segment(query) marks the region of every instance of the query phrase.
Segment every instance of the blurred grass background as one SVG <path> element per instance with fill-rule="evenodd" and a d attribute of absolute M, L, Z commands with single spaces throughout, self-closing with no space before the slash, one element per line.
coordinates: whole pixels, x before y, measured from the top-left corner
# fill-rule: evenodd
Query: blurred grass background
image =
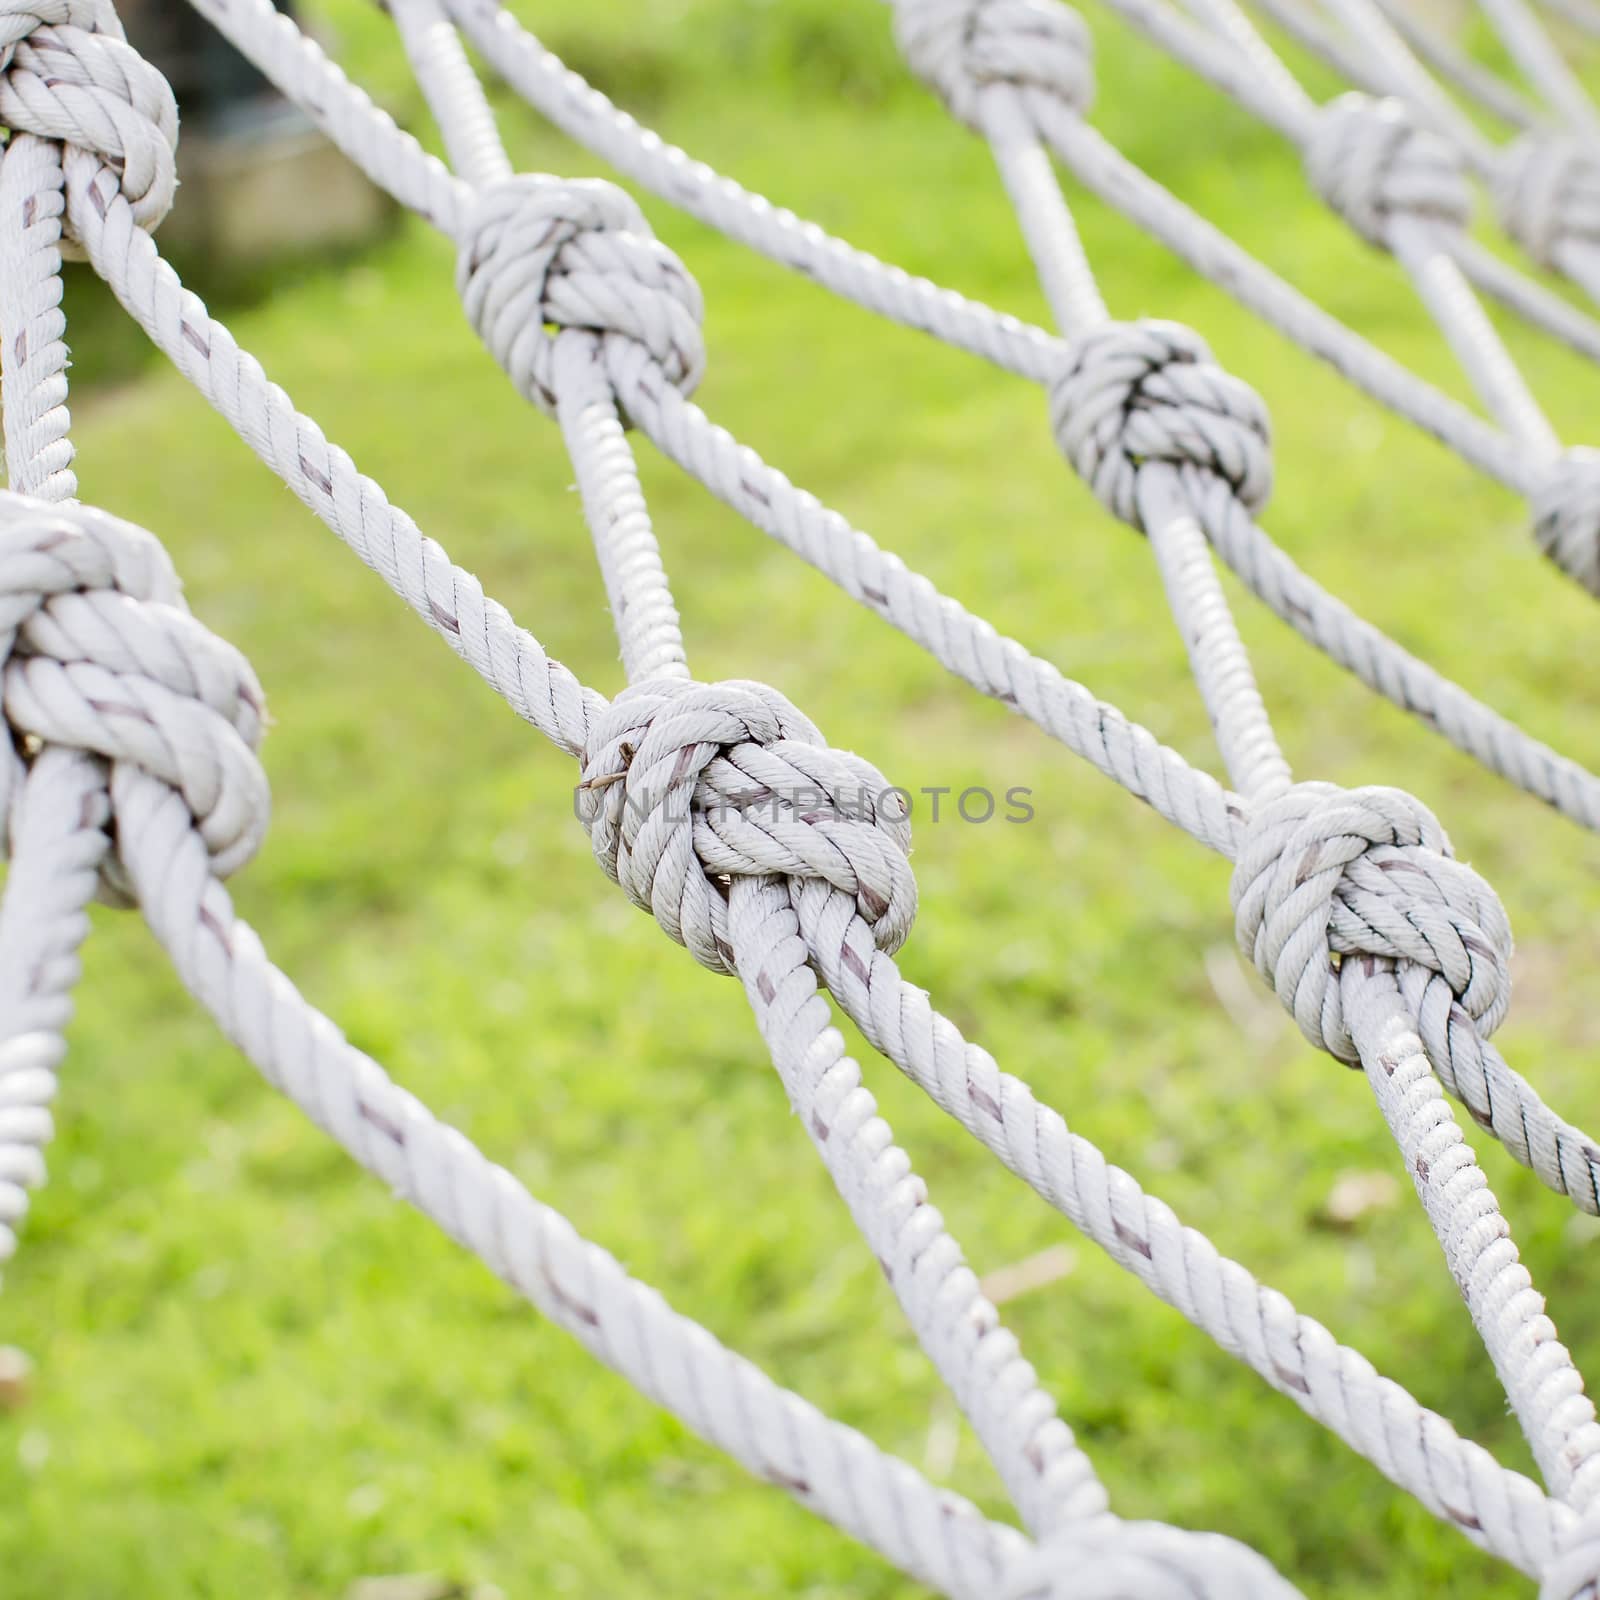
<path fill-rule="evenodd" d="M 367 1178 L 259 1081 L 182 994 L 135 916 L 97 918 L 44 1190 L 0 1299 L 0 1335 L 37 1363 L 26 1401 L 0 1417 L 0 1571 L 9 1600 L 154 1596 L 340 1597 L 363 1575 L 428 1573 L 509 1596 L 910 1598 L 915 1588 L 667 1421 Z M 999 1512 L 999 1498 L 787 1108 L 735 985 L 713 981 L 603 881 L 571 816 L 572 770 L 475 680 L 253 460 L 176 374 L 142 358 L 86 282 L 71 284 L 83 495 L 161 533 L 201 615 L 257 664 L 277 722 L 265 750 L 277 810 L 268 846 L 234 891 L 279 962 L 367 1051 L 636 1272 L 784 1382 Z M 1311 1052 L 1233 953 L 1225 866 L 1004 710 L 979 698 L 641 447 L 642 469 L 700 677 L 763 676 L 902 784 L 1032 788 L 1031 826 L 918 820 L 921 915 L 903 963 L 957 1021 L 1196 1226 L 1512 1465 L 1529 1459 L 1426 1226 L 1403 1184 L 1364 1082 Z M 1209 734 L 1145 543 L 1106 516 L 1053 453 L 1040 392 L 846 305 L 644 197 L 645 209 L 706 290 L 709 412 L 950 592 L 1214 770 Z M 863 1057 L 873 1089 L 981 1273 L 1062 1245 L 1061 1276 L 1005 1309 L 1125 1514 L 1224 1530 L 1260 1548 L 1312 1596 L 1527 1595 L 1531 1584 L 1468 1547 L 1104 1259 L 879 1062 Z M 1594 605 L 1535 555 L 1516 501 L 1293 350 L 1120 221 L 1086 201 L 1078 217 L 1114 313 L 1189 320 L 1271 406 L 1279 483 L 1268 526 L 1300 562 L 1394 636 L 1570 754 L 1600 765 L 1600 703 L 1586 667 Z M 519 13 L 578 69 L 694 155 L 902 266 L 1041 322 L 1045 311 L 988 156 L 902 71 L 882 7 L 859 0 L 519 0 Z M 354 260 L 308 263 L 252 286 L 194 275 L 273 376 L 553 652 L 608 693 L 620 682 L 601 591 L 557 431 L 513 395 L 460 316 L 446 244 L 410 223 Z M 1239 617 L 1300 775 L 1405 785 L 1430 804 L 1506 902 L 1520 941 L 1506 1053 L 1579 1123 L 1599 1123 L 1600 846 L 1355 686 L 1245 598 Z M 1400 275 L 1320 208 L 1284 145 L 1090 4 L 1100 54 L 1098 125 L 1130 156 L 1340 316 L 1454 393 L 1465 387 Z M 1579 1363 L 1600 1360 L 1596 1230 L 1490 1145 L 1482 1158 Z M 330 47 L 402 120 L 432 140 L 388 21 L 364 0 L 307 5 Z M 1600 379 L 1546 339 L 1512 326 L 1512 347 L 1569 439 L 1594 439 Z M 604 170 L 502 97 L 505 129 L 520 166 L 574 174 Z"/>

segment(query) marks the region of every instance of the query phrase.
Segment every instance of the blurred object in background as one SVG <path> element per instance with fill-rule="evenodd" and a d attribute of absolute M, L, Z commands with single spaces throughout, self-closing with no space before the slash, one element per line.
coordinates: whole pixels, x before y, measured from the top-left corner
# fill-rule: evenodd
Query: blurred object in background
<path fill-rule="evenodd" d="M 266 258 L 358 243 L 378 231 L 392 212 L 392 204 L 184 0 L 119 0 L 118 8 L 131 43 L 170 80 L 180 108 L 181 130 L 178 153 L 179 196 L 160 233 L 164 248 L 211 261 L 255 264 Z M 293 0 L 275 0 L 279 10 L 293 13 Z"/>
<path fill-rule="evenodd" d="M 29 1357 L 22 1350 L 8 1346 L 0 1346 L 0 1412 L 12 1412 L 20 1410 L 26 1405 L 30 1397 L 33 1366 Z"/>

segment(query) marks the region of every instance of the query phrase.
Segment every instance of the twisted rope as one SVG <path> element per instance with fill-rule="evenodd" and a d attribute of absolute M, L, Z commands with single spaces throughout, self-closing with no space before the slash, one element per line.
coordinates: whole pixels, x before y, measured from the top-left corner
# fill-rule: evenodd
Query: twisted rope
<path fill-rule="evenodd" d="M 1576 75 L 1559 53 L 1534 11 L 1520 0 L 1479 0 L 1480 8 L 1525 76 L 1565 123 L 1592 140 L 1600 137 L 1600 114 Z"/>
<path fill-rule="evenodd" d="M 1362 341 L 1296 293 L 1124 160 L 1089 128 L 1047 97 L 1036 97 L 1028 109 L 1041 134 L 1089 188 L 1168 244 L 1196 269 L 1244 299 L 1258 314 L 1499 480 L 1532 495 L 1549 479 L 1514 450 L 1511 441 Z M 1596 814 L 1589 775 L 1452 686 L 1316 586 L 1255 528 L 1251 556 L 1225 557 L 1283 619 L 1365 681 L 1493 769 L 1590 827 Z M 689 159 L 667 150 L 550 56 L 509 15 L 496 7 L 460 20 L 511 83 L 583 140 L 691 212 L 845 294 L 914 326 L 927 327 L 925 297 L 918 290 L 916 313 L 838 280 L 817 248 L 848 249 L 812 228 L 805 252 L 778 251 L 774 234 L 748 238 L 743 222 L 770 214 L 767 204 L 717 178 L 715 191 L 735 209 L 732 217 L 700 207 L 700 189 L 667 182 Z M 266 0 L 240 0 L 213 20 L 290 94 L 334 128 L 330 105 L 338 105 L 341 120 L 372 107 L 355 91 L 319 53 L 316 100 L 282 64 L 283 21 Z M 732 447 L 705 430 L 697 411 L 681 417 L 696 439 L 652 437 L 763 530 L 791 544 L 793 519 L 811 514 L 803 499 L 778 515 L 745 489 Z M 942 337 L 1042 381 L 1060 364 L 1060 346 L 1035 328 L 1025 360 L 1010 346 L 997 353 L 976 337 L 968 311 L 980 319 L 995 315 L 964 302 L 960 327 L 933 329 Z M 903 614 L 891 619 L 951 666 L 937 627 Z M 1009 696 L 968 652 L 952 670 L 987 693 Z M 1468 240 L 1462 255 L 1480 279 L 1505 292 L 1504 278 Z M 408 136 L 394 135 L 394 161 L 400 164 Z M 438 167 L 411 142 L 409 155 Z M 792 485 L 778 475 L 779 494 L 793 495 Z M 415 184 L 399 186 L 389 185 L 402 200 Z M 873 584 L 859 598 L 886 592 Z M 382 181 L 387 166 L 368 167 Z M 716 175 L 693 166 L 709 183 Z M 785 212 L 773 225 L 783 233 Z"/>
<path fill-rule="evenodd" d="M 1518 1257 L 1496 1201 L 1437 1093 L 1430 1055 L 1444 1081 L 1455 1082 L 1452 1033 L 1459 1032 L 1477 1056 L 1508 1002 L 1509 926 L 1487 885 L 1452 865 L 1439 826 L 1407 796 L 1371 795 L 1372 822 L 1334 789 L 1289 783 L 1281 758 L 1257 773 L 1236 859 L 1235 890 L 1241 940 L 1315 1043 L 1365 1067 L 1504 1387 L 1553 1489 L 1586 1508 L 1600 1483 L 1600 1423 Z M 1115 513 L 1141 521 L 1141 479 L 1182 471 L 1250 515 L 1266 499 L 1266 420 L 1253 396 L 1211 366 L 1208 352 L 1182 329 L 1118 327 L 1098 311 L 1055 387 L 1055 423 L 1064 452 Z M 1464 196 L 1444 146 L 1425 142 L 1400 117 L 1348 100 L 1325 112 L 1310 145 L 1313 177 L 1364 233 L 1404 253 L 1408 232 L 1464 221 Z M 1179 591 L 1174 604 L 1225 755 L 1257 724 L 1271 735 L 1222 598 L 1198 612 Z M 1046 213 L 1024 219 L 1030 246 L 1060 245 L 1068 260 L 1040 262 L 1054 306 L 1094 304 L 1087 293 L 1064 294 L 1059 284 L 1088 274 L 1075 231 L 1051 213 L 1060 196 L 1017 161 L 1028 153 L 1022 116 L 981 118 L 1014 199 Z M 1421 1110 L 1394 1097 L 1398 1055 L 1381 1027 L 1388 987 L 1387 1022 L 1401 1027 L 1415 1017 L 1430 1035 L 1412 1054 L 1427 1086 Z M 1204 662 L 1223 653 L 1239 663 L 1227 697 Z M 900 0 L 901 41 L 923 42 L 912 21 L 929 0 Z M 1017 100 L 1040 94 L 1036 79 L 1016 73 L 1004 89 Z M 911 56 L 949 102 L 950 61 L 938 57 L 939 76 Z M 1205 564 L 1185 569 L 1211 600 L 1215 578 Z M 1346 1029 L 1340 1002 L 1346 995 L 1362 1036 L 1359 1047 Z M 1386 973 L 1398 969 L 1406 1004 Z M 983 58 L 1007 58 L 990 43 Z"/>
<path fill-rule="evenodd" d="M 1519 60 L 1536 84 L 1551 62 L 1562 83 L 1552 98 L 1565 104 L 1570 131 L 1550 130 L 1541 116 L 1393 0 L 1324 0 L 1352 36 L 1364 40 L 1365 52 L 1357 62 L 1341 57 L 1313 34 L 1296 35 L 1362 87 L 1403 98 L 1428 125 L 1448 137 L 1493 189 L 1500 226 L 1541 266 L 1563 274 L 1600 300 L 1600 260 L 1591 238 L 1594 233 L 1591 174 L 1594 113 L 1576 80 L 1567 72 L 1532 14 L 1516 0 L 1485 7 L 1503 37 L 1517 36 Z M 1570 310 L 1467 240 L 1459 240 L 1452 250 L 1459 265 L 1478 286 L 1587 355 L 1596 355 L 1590 319 L 1575 319 Z M 1440 88 L 1411 52 L 1415 50 L 1521 134 L 1508 147 L 1495 146 Z M 1263 8 L 1294 31 L 1295 8 L 1270 0 Z"/>
<path fill-rule="evenodd" d="M 970 1600 L 991 1594 L 1027 1546 L 1014 1530 L 987 1522 L 970 1506 L 783 1389 L 670 1307 L 454 1130 L 441 1123 L 303 1000 L 235 914 L 182 804 L 163 786 L 113 780 L 112 803 L 119 820 L 119 851 L 140 906 L 187 987 L 264 1076 L 392 1190 L 427 1215 L 545 1315 L 652 1399 L 672 1410 L 696 1433 L 914 1576 Z"/>
<path fill-rule="evenodd" d="M 224 14 L 280 72 L 303 71 L 363 159 L 457 238 L 467 314 L 520 391 L 559 418 L 576 466 L 631 686 L 610 704 L 567 673 L 301 415 L 178 281 L 147 236 L 164 207 L 165 102 L 96 0 L 0 0 L 0 84 L 18 111 L 0 197 L 43 198 L 43 231 L 22 246 L 27 305 L 0 293 L 0 329 L 41 326 L 43 355 L 6 390 L 12 469 L 57 496 L 71 494 L 59 328 L 52 318 L 63 175 L 66 227 L 128 308 L 264 459 L 525 717 L 581 763 L 582 814 L 604 869 L 705 965 L 741 977 L 790 1098 L 930 1355 L 959 1398 L 1039 1543 L 993 1525 L 785 1393 L 684 1323 L 385 1078 L 300 999 L 233 913 L 219 879 L 249 856 L 266 824 L 258 691 L 245 663 L 186 614 L 153 540 L 87 509 L 0 499 L 4 705 L 18 745 L 0 772 L 19 857 L 0 905 L 0 988 L 18 1022 L 0 1037 L 0 1243 L 8 1243 L 39 1164 L 86 902 L 93 889 L 138 899 L 188 984 L 264 1071 L 369 1166 L 610 1362 L 762 1474 L 944 1592 L 1032 1600 L 1143 1593 L 1278 1600 L 1295 1593 L 1260 1558 L 1225 1539 L 1112 1517 L 1092 1468 L 985 1299 L 832 1029 L 819 978 L 873 1044 L 1123 1264 L 1429 1505 L 1568 1600 L 1600 1583 L 1593 1528 L 1600 1427 L 1435 1080 L 1499 1123 L 1507 1099 L 1524 1118 L 1522 1158 L 1596 1190 L 1593 1147 L 1546 1110 L 1485 1041 L 1505 1010 L 1509 929 L 1491 890 L 1451 858 L 1439 825 L 1409 797 L 1291 782 L 1207 548 L 1244 550 L 1283 593 L 1361 638 L 1254 528 L 1271 480 L 1264 411 L 1188 329 L 1110 323 L 1040 141 L 1071 150 L 1115 186 L 1123 176 L 1080 137 L 1092 86 L 1086 35 L 1072 12 L 1034 0 L 900 0 L 901 40 L 955 113 L 992 142 L 1069 345 L 883 268 L 697 171 L 688 190 L 718 202 L 867 300 L 1048 382 L 1061 447 L 1108 505 L 1149 536 L 1240 800 L 942 596 L 718 431 L 688 398 L 703 366 L 698 289 L 620 190 L 514 174 L 440 0 L 397 0 L 397 20 L 464 181 L 427 160 L 260 0 L 231 0 Z M 955 1030 L 893 962 L 916 907 L 903 808 L 876 769 L 826 745 L 803 715 L 765 685 L 694 683 L 623 427 L 649 434 L 974 682 L 1021 709 L 1234 862 L 1240 936 L 1316 1042 L 1364 1066 L 1556 1500 L 1497 1465 L 1187 1229 Z M 1195 0 L 1200 14 L 1256 61 L 1284 127 L 1310 142 L 1317 181 L 1359 230 L 1405 259 L 1436 310 L 1467 292 L 1439 237 L 1464 225 L 1458 170 L 1389 109 L 1355 102 L 1312 116 L 1225 0 Z M 1544 461 L 1534 475 L 1484 446 L 1537 500 L 1541 543 L 1581 567 L 1593 545 L 1594 471 L 1587 455 L 1556 448 L 1473 304 L 1443 319 L 1510 431 Z M 560 81 L 656 175 L 680 162 L 575 81 Z M 1461 718 L 1459 740 L 1499 731 L 1488 712 L 1405 656 L 1374 654 L 1378 674 L 1400 661 Z M 1543 761 L 1541 781 L 1581 812 L 1595 779 L 1514 737 L 1501 765 Z M 484 0 L 445 0 L 466 31 L 494 30 L 519 61 L 562 74 Z M 1308 312 L 1266 278 L 1266 298 L 1292 319 Z M 48 955 L 19 988 L 23 939 Z M 53 80 L 36 63 L 54 48 L 74 58 Z M 1224 71 L 1198 31 L 1183 46 Z"/>
<path fill-rule="evenodd" d="M 608 874 L 708 967 L 739 974 L 792 1102 L 924 1346 L 987 1448 L 1029 1526 L 1044 1531 L 1108 1521 L 1104 1489 L 991 1307 L 844 1052 L 812 974 L 818 958 L 796 934 L 795 905 L 814 889 L 847 895 L 880 949 L 893 951 L 907 935 L 915 904 L 905 803 L 865 761 L 827 748 L 811 724 L 776 692 L 757 684 L 693 685 L 682 671 L 650 679 L 640 619 L 670 616 L 675 669 L 683 660 L 668 588 L 647 517 L 619 541 L 619 522 L 644 509 L 624 446 L 615 472 L 602 479 L 577 419 L 587 412 L 616 444 L 623 439 L 600 350 L 632 350 L 659 386 L 688 391 L 700 372 L 698 291 L 675 258 L 655 247 L 639 214 L 614 190 L 492 179 L 463 241 L 460 283 L 468 313 L 519 388 L 561 418 L 579 473 L 631 685 L 596 728 L 578 791 L 595 850 Z M 1200 1580 L 1236 1562 L 1226 1541 L 1199 1543 L 1189 1566 Z M 461 122 L 470 102 L 448 79 L 435 85 L 435 112 L 444 126 Z M 566 326 L 545 363 L 546 326 Z M 522 227 L 532 251 L 510 248 Z"/>

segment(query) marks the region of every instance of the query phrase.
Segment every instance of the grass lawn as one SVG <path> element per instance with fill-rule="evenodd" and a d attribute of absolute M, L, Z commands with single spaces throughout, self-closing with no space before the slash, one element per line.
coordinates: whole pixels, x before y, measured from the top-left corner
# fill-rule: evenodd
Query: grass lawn
<path fill-rule="evenodd" d="M 27 1403 L 0 1416 L 0 1585 L 8 1600 L 339 1600 L 363 1574 L 431 1573 L 520 1596 L 909 1598 L 914 1587 L 667 1421 L 362 1173 L 254 1075 L 185 997 L 137 916 L 101 914 L 90 942 L 50 1169 L 0 1300 L 0 1336 L 37 1363 Z M 72 282 L 84 381 L 76 405 L 83 496 L 160 533 L 201 616 L 255 662 L 276 719 L 265 752 L 277 809 L 267 848 L 233 888 L 280 965 L 366 1050 L 629 1267 L 781 1380 L 999 1513 L 998 1486 L 940 1390 L 788 1108 L 736 984 L 713 980 L 603 880 L 571 815 L 573 770 L 476 680 L 253 459 L 174 372 L 137 358 L 86 282 Z M 1192 1223 L 1511 1465 L 1531 1465 L 1363 1081 L 1311 1050 L 1233 953 L 1226 866 L 998 705 L 988 704 L 641 446 L 641 465 L 699 677 L 762 676 L 904 786 L 1029 786 L 1031 825 L 918 819 L 919 920 L 902 962 L 953 1018 Z M 1146 544 L 1103 512 L 1054 453 L 1039 391 L 839 302 L 645 197 L 645 210 L 706 291 L 711 415 L 959 598 L 1214 771 L 1210 734 Z M 1067 1272 L 1005 1310 L 1125 1514 L 1223 1530 L 1259 1547 L 1312 1597 L 1526 1596 L 1532 1584 L 1470 1548 L 1102 1257 L 878 1060 L 867 1077 L 980 1273 L 1065 1245 Z M 1592 602 L 1536 556 L 1516 501 L 1281 341 L 1098 205 L 1079 217 L 1114 313 L 1189 320 L 1271 406 L 1279 483 L 1267 524 L 1299 562 L 1412 648 L 1581 761 L 1600 765 Z M 579 69 L 691 152 L 868 249 L 1029 318 L 1046 314 L 987 153 L 907 78 L 870 0 L 519 0 L 520 13 Z M 464 323 L 444 243 L 409 224 L 353 262 L 311 264 L 219 307 L 272 375 L 556 655 L 607 693 L 621 685 L 602 592 L 556 427 L 520 402 Z M 1577 1123 L 1600 1124 L 1600 845 L 1374 699 L 1246 599 L 1239 618 L 1299 775 L 1406 786 L 1430 804 L 1506 903 L 1520 940 L 1505 1051 Z M 1098 125 L 1132 157 L 1347 321 L 1463 398 L 1465 385 L 1401 276 L 1321 209 L 1285 145 L 1091 5 L 1100 56 Z M 1579 1364 L 1600 1365 L 1600 1232 L 1490 1144 L 1482 1159 Z M 365 0 L 318 0 L 329 44 L 409 126 L 427 127 L 387 20 Z M 1594 439 L 1600 378 L 1538 333 L 1512 328 L 1513 348 L 1568 439 Z M 509 102 L 504 123 L 520 166 L 574 174 L 602 170 Z M 1393 1171 L 1395 1192 L 1341 1227 L 1326 1218 L 1341 1178 Z"/>

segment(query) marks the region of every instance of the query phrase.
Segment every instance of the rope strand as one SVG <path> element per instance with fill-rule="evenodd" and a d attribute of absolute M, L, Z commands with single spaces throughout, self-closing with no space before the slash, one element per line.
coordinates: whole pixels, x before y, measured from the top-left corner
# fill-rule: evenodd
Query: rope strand
<path fill-rule="evenodd" d="M 1466 1535 L 1571 1600 L 1600 1581 L 1600 1425 L 1438 1085 L 1576 1204 L 1600 1211 L 1598 1147 L 1552 1112 L 1488 1042 L 1509 1003 L 1510 926 L 1491 888 L 1454 859 L 1439 823 L 1405 793 L 1292 781 L 1215 568 L 1213 549 L 1311 640 L 1498 771 L 1600 827 L 1600 780 L 1527 737 L 1409 656 L 1301 575 L 1256 524 L 1272 482 L 1266 410 L 1188 328 L 1110 321 L 1050 156 L 1315 352 L 1536 502 L 1540 542 L 1600 591 L 1596 457 L 1561 447 L 1468 286 L 1469 280 L 1589 349 L 1594 326 L 1470 245 L 1457 156 L 1386 102 L 1313 103 L 1231 0 L 1189 0 L 1198 22 L 1136 0 L 1115 5 L 1298 144 L 1329 203 L 1405 265 L 1500 425 L 1487 426 L 1354 337 L 1128 165 L 1082 122 L 1092 93 L 1087 32 L 1074 13 L 1025 0 L 896 0 L 901 43 L 956 116 L 987 137 L 1063 340 L 893 270 L 665 147 L 564 68 L 492 0 L 394 0 L 395 19 L 458 176 L 401 133 L 266 0 L 195 0 L 375 178 L 455 240 L 466 313 L 521 393 L 558 420 L 578 479 L 629 682 L 614 703 L 578 682 L 340 452 L 184 288 L 149 238 L 173 198 L 176 115 L 169 88 L 127 45 L 105 0 L 0 0 L 0 110 L 13 134 L 0 166 L 0 334 L 10 495 L 0 496 L 1 669 L 10 738 L 0 748 L 0 799 L 15 855 L 0 912 L 0 1254 L 8 1253 L 36 1182 L 90 895 L 136 900 L 192 991 L 264 1073 L 371 1169 L 605 1360 L 737 1458 L 919 1579 L 959 1598 L 1163 1591 L 1190 1600 L 1292 1600 L 1295 1590 L 1233 1541 L 1114 1517 L 1096 1473 L 981 1290 L 844 1048 L 822 985 L 878 1051 L 1125 1268 Z M 789 1394 L 674 1313 L 356 1052 L 268 960 L 221 886 L 264 836 L 263 703 L 248 664 L 190 617 L 155 541 L 73 501 L 59 271 L 78 245 L 136 320 L 274 471 L 528 721 L 581 764 L 580 813 L 605 873 L 707 967 L 740 977 L 789 1099 L 930 1357 L 973 1424 L 1037 1543 L 982 1516 Z M 761 683 L 696 684 L 626 430 L 629 426 L 988 695 L 1004 700 L 1231 861 L 1238 939 L 1314 1044 L 1364 1068 L 1552 1494 L 1505 1470 L 1178 1220 L 943 1017 L 893 960 L 916 912 L 907 815 L 895 789 Z M 1045 384 L 1060 447 L 1106 506 L 1147 535 L 1236 795 L 942 594 L 718 429 L 690 399 L 706 363 L 698 287 L 620 189 L 514 172 L 456 27 L 564 128 L 694 213 L 850 297 Z M 1448 106 L 1381 20 L 1382 71 L 1422 101 Z M 1529 214 L 1526 233 L 1570 265 L 1585 261 L 1583 236 Z M 1536 63 L 1543 45 L 1518 0 L 1484 0 Z"/>

